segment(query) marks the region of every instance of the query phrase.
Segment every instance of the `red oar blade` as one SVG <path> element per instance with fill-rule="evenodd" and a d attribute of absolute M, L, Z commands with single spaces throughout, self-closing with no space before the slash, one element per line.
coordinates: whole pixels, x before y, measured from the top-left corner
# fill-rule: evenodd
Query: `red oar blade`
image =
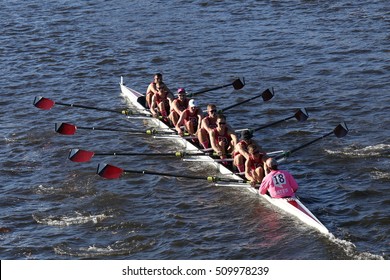
<path fill-rule="evenodd" d="M 77 129 L 78 128 L 74 125 L 66 123 L 56 123 L 55 126 L 55 131 L 61 134 L 66 135 L 74 135 Z"/>
<path fill-rule="evenodd" d="M 263 101 L 268 101 L 273 98 L 274 94 L 273 88 L 272 91 L 270 89 L 266 89 L 262 94 L 262 97 Z"/>
<path fill-rule="evenodd" d="M 236 79 L 232 84 L 232 85 L 236 91 L 237 90 L 242 89 L 245 85 L 245 81 L 243 77 L 242 81 L 241 79 Z"/>
<path fill-rule="evenodd" d="M 307 110 L 304 108 L 303 108 L 299 110 L 294 114 L 296 115 L 294 115 L 297 120 L 301 122 L 302 122 L 307 120 L 309 116 Z"/>
<path fill-rule="evenodd" d="M 55 102 L 52 100 L 44 97 L 38 96 L 36 96 L 34 100 L 33 105 L 38 108 L 44 110 L 48 110 L 52 108 L 54 106 Z"/>
<path fill-rule="evenodd" d="M 118 167 L 112 165 L 106 164 L 98 164 L 97 173 L 100 176 L 107 179 L 116 179 L 120 177 L 123 174 L 124 170 Z"/>
<path fill-rule="evenodd" d="M 71 149 L 68 156 L 69 159 L 74 162 L 87 162 L 91 160 L 95 153 L 91 151 L 76 149 Z"/>

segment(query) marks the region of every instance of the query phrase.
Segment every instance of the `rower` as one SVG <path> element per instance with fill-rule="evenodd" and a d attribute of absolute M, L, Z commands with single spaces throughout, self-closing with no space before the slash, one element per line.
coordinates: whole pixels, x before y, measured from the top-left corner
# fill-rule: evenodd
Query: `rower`
<path fill-rule="evenodd" d="M 148 107 L 151 108 L 152 99 L 153 95 L 157 93 L 158 89 L 157 88 L 157 83 L 163 83 L 165 86 L 168 92 L 168 97 L 173 98 L 173 95 L 166 85 L 163 82 L 163 77 L 161 73 L 156 73 L 154 76 L 153 80 L 149 85 L 146 91 L 146 93 L 145 95 Z"/>
<path fill-rule="evenodd" d="M 198 131 L 198 138 L 201 145 L 206 149 L 208 149 L 210 144 L 210 132 L 217 127 L 217 112 L 216 105 L 212 104 L 208 104 L 207 107 L 207 113 L 208 115 L 202 119 L 201 125 L 199 130 Z"/>
<path fill-rule="evenodd" d="M 256 144 L 253 139 L 253 135 L 251 131 L 247 129 L 246 129 L 242 131 L 241 132 L 241 136 L 240 140 L 235 147 L 234 153 L 233 156 L 234 160 L 233 163 L 240 173 L 244 172 L 245 170 L 245 161 L 249 158 L 249 154 L 247 150 L 248 145 L 252 144 Z"/>
<path fill-rule="evenodd" d="M 217 127 L 213 129 L 210 133 L 210 139 L 211 145 L 214 151 L 219 155 L 221 159 L 226 159 L 228 153 L 232 153 L 237 142 L 237 138 L 233 131 L 229 128 L 226 122 L 226 117 L 220 113 L 217 117 Z M 224 166 L 228 162 L 223 162 Z"/>
<path fill-rule="evenodd" d="M 157 117 L 160 115 L 164 118 L 168 118 L 168 113 L 170 110 L 171 99 L 168 97 L 168 93 L 167 89 L 163 83 L 158 83 L 156 84 L 157 88 L 157 93 L 153 95 L 150 110 L 153 116 L 153 117 Z"/>
<path fill-rule="evenodd" d="M 268 193 L 271 197 L 275 198 L 279 198 L 294 197 L 295 193 L 298 189 L 298 184 L 292 175 L 287 171 L 278 169 L 278 162 L 273 158 L 268 158 L 264 165 L 265 172 L 265 176 L 261 184 L 259 189 L 259 193 L 263 195 Z"/>
<path fill-rule="evenodd" d="M 177 122 L 175 127 L 177 131 L 180 136 L 183 136 L 184 134 L 181 128 L 182 124 L 183 125 L 185 126 L 185 130 L 191 135 L 196 135 L 197 132 L 200 126 L 202 118 L 202 112 L 200 108 L 199 109 L 194 99 L 190 99 L 188 103 L 188 107 L 182 112 Z"/>
<path fill-rule="evenodd" d="M 173 126 L 176 126 L 182 112 L 186 109 L 187 109 L 189 100 L 186 97 L 186 90 L 183 88 L 179 88 L 177 91 L 177 98 L 174 99 L 171 104 L 171 111 L 169 115 L 169 118 Z"/>
<path fill-rule="evenodd" d="M 247 147 L 247 156 L 248 156 L 245 162 L 245 175 L 246 179 L 250 181 L 252 186 L 253 185 L 261 183 L 263 179 L 265 174 L 264 171 L 264 162 L 266 155 L 264 152 L 260 151 L 260 149 L 254 144 L 249 144 Z"/>

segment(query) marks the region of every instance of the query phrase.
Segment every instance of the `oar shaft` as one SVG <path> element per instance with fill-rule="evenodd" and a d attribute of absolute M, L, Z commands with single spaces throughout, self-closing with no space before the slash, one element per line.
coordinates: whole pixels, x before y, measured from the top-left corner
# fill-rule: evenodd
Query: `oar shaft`
<path fill-rule="evenodd" d="M 224 112 L 228 110 L 243 104 L 258 98 L 261 97 L 262 97 L 264 101 L 266 101 L 270 100 L 273 96 L 273 92 L 272 92 L 268 89 L 262 93 L 240 102 L 227 107 L 222 109 L 221 112 Z"/>
<path fill-rule="evenodd" d="M 288 156 L 293 153 L 306 147 L 328 136 L 334 133 L 332 131 L 328 133 L 311 141 L 300 146 L 291 150 L 290 150 L 283 154 L 276 157 L 276 159 L 280 159 L 286 157 L 286 155 Z"/>
<path fill-rule="evenodd" d="M 221 111 L 224 112 L 228 110 L 243 104 L 255 99 L 260 97 L 263 95 L 259 95 L 255 96 L 249 99 L 247 99 L 238 103 L 232 105 L 222 109 Z"/>
<path fill-rule="evenodd" d="M 258 131 L 265 128 L 278 124 L 290 119 L 294 118 L 296 116 L 291 116 L 286 118 L 285 118 L 281 120 L 276 121 L 272 123 L 267 124 L 254 129 L 251 129 L 253 132 Z"/>
<path fill-rule="evenodd" d="M 115 113 L 124 114 L 124 111 L 114 110 L 103 108 L 94 107 L 90 106 L 74 104 L 58 102 L 57 102 L 54 104 L 65 106 L 79 108 L 90 109 L 100 111 L 114 112 Z"/>
<path fill-rule="evenodd" d="M 226 87 L 230 86 L 233 84 L 231 83 L 229 84 L 220 86 L 208 89 L 207 89 L 200 91 L 189 94 L 190 98 L 191 97 L 204 93 L 211 91 L 212 91 Z"/>
<path fill-rule="evenodd" d="M 186 178 L 190 179 L 194 179 L 207 180 L 207 177 L 201 176 L 194 176 L 188 175 L 174 174 L 161 172 L 157 172 L 145 170 L 124 170 L 124 173 L 130 173 L 143 174 L 154 175 L 171 177 Z"/>
<path fill-rule="evenodd" d="M 110 128 L 105 128 L 91 127 L 87 127 L 77 126 L 77 129 L 91 130 L 102 131 L 107 131 L 122 132 L 136 134 L 146 134 L 146 132 L 144 131 L 135 131 L 125 130 Z"/>

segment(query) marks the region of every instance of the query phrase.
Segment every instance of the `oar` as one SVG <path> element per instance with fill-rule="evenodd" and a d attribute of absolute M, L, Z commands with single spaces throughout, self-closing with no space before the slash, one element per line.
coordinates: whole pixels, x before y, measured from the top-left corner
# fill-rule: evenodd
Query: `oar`
<path fill-rule="evenodd" d="M 232 83 L 215 87 L 213 88 L 207 89 L 200 91 L 188 94 L 187 97 L 191 97 L 204 93 L 227 87 L 232 86 L 236 90 L 242 89 L 245 85 L 245 80 L 243 77 L 242 81 L 240 78 L 235 79 Z"/>
<path fill-rule="evenodd" d="M 246 103 L 257 98 L 262 97 L 263 99 L 263 101 L 268 101 L 273 98 L 274 94 L 274 91 L 272 87 L 272 91 L 269 89 L 267 89 L 260 94 L 245 100 L 227 107 L 219 111 L 221 113 L 238 106 L 242 104 Z"/>
<path fill-rule="evenodd" d="M 97 174 L 102 177 L 108 179 L 116 179 L 120 177 L 124 174 L 130 173 L 154 175 L 172 177 L 181 178 L 185 178 L 199 180 L 206 180 L 210 182 L 215 182 L 219 181 L 224 182 L 232 182 L 243 183 L 247 181 L 243 179 L 241 180 L 227 178 L 223 178 L 214 176 L 196 176 L 179 174 L 167 173 L 143 170 L 125 170 L 121 168 L 108 164 L 99 164 L 97 168 Z"/>
<path fill-rule="evenodd" d="M 95 156 L 156 156 L 169 156 L 180 157 L 182 158 L 186 156 L 203 156 L 214 155 L 214 152 L 201 152 L 193 153 L 184 151 L 180 151 L 163 153 L 147 153 L 127 152 L 129 153 L 123 152 L 114 152 L 100 153 L 96 153 L 92 151 L 77 149 L 71 149 L 68 156 L 69 159 L 74 162 L 87 162 L 91 160 Z"/>
<path fill-rule="evenodd" d="M 148 135 L 161 134 L 176 135 L 176 133 L 172 131 L 173 132 L 165 131 L 160 131 L 153 129 L 149 129 L 144 131 L 142 130 L 126 130 L 110 128 L 85 127 L 73 125 L 74 124 L 64 123 L 55 123 L 55 131 L 61 134 L 66 135 L 73 135 L 76 133 L 77 129 L 94 130 L 101 131 L 106 131 L 123 132 L 131 134 L 146 134 Z"/>
<path fill-rule="evenodd" d="M 289 157 L 291 154 L 308 146 L 330 135 L 334 134 L 337 136 L 335 137 L 341 138 L 347 135 L 348 131 L 349 131 L 345 122 L 343 122 L 336 126 L 333 131 L 330 132 L 307 143 L 300 146 L 291 150 L 287 151 L 284 153 L 280 155 L 275 157 L 276 159 L 280 159 L 285 157 Z"/>
<path fill-rule="evenodd" d="M 300 109 L 293 115 L 294 116 L 287 117 L 283 119 L 267 124 L 253 129 L 249 129 L 252 133 L 259 130 L 275 125 L 281 123 L 290 119 L 295 118 L 299 121 L 302 122 L 307 120 L 309 116 L 306 109 L 304 108 Z"/>
<path fill-rule="evenodd" d="M 48 110 L 52 108 L 55 104 L 64 106 L 80 108 L 89 109 L 93 110 L 110 112 L 122 114 L 127 115 L 142 115 L 140 116 L 150 115 L 150 113 L 146 112 L 144 113 L 134 112 L 130 110 L 126 109 L 118 110 L 113 110 L 111 109 L 94 107 L 82 105 L 72 104 L 66 103 L 56 102 L 48 98 L 47 98 L 40 96 L 36 96 L 34 100 L 33 105 L 38 108 L 44 110 Z"/>

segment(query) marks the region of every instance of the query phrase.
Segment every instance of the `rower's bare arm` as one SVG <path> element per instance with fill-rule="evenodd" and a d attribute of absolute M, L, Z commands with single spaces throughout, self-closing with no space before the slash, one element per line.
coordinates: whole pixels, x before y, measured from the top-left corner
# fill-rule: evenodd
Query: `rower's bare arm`
<path fill-rule="evenodd" d="M 158 115 L 157 111 L 156 110 L 157 106 L 156 101 L 156 95 L 154 94 L 152 98 L 150 110 L 153 116 L 153 117 L 157 117 Z"/>
<path fill-rule="evenodd" d="M 222 150 L 218 143 L 217 142 L 215 138 L 215 133 L 213 129 L 209 134 L 210 136 L 210 142 L 213 149 L 218 155 L 222 155 Z"/>
<path fill-rule="evenodd" d="M 185 111 L 183 111 L 180 115 L 179 119 L 175 127 L 179 135 L 183 135 L 183 133 L 181 129 L 182 124 L 185 116 L 183 115 L 185 115 Z"/>

